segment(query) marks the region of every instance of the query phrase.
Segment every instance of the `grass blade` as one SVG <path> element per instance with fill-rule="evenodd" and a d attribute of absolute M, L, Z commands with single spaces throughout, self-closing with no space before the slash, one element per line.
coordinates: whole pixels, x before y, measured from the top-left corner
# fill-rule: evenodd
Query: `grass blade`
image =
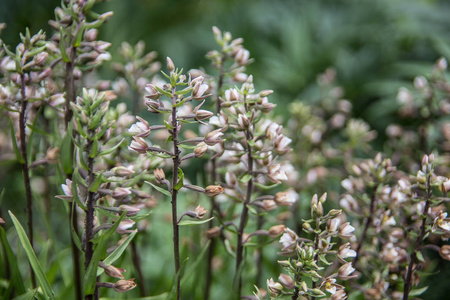
<path fill-rule="evenodd" d="M 8 211 L 13 223 L 21 243 L 27 255 L 29 261 L 36 275 L 36 277 L 43 291 L 43 292 L 47 299 L 56 300 L 55 294 L 54 293 L 36 256 L 33 250 L 25 232 L 23 228 L 20 223 L 11 211 Z"/>

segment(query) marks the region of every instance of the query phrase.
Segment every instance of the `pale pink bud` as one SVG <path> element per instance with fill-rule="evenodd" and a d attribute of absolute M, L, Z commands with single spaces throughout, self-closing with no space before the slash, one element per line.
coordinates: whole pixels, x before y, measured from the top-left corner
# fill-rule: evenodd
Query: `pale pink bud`
<path fill-rule="evenodd" d="M 208 149 L 208 145 L 204 142 L 200 142 L 202 143 L 197 144 L 196 148 L 194 150 L 194 154 L 197 158 L 201 157 L 205 154 Z"/>
<path fill-rule="evenodd" d="M 441 247 L 439 253 L 442 258 L 446 260 L 450 260 L 450 245 L 444 245 L 442 246 Z"/>
<path fill-rule="evenodd" d="M 167 56 L 166 61 L 167 69 L 171 72 L 175 71 L 175 66 L 172 60 L 168 57 Z"/>
<path fill-rule="evenodd" d="M 42 52 L 33 57 L 33 61 L 36 65 L 41 66 L 44 64 L 48 56 L 48 53 L 46 52 Z"/>
<path fill-rule="evenodd" d="M 127 196 L 131 194 L 130 188 L 126 188 L 118 187 L 116 188 L 115 188 L 112 195 L 113 197 L 114 198 L 119 200 L 122 199 Z"/>
<path fill-rule="evenodd" d="M 148 145 L 144 139 L 140 137 L 133 137 L 133 140 L 128 148 L 135 151 L 139 153 L 146 153 L 148 149 L 149 146 Z"/>
<path fill-rule="evenodd" d="M 224 142 L 225 140 L 221 138 L 223 136 L 223 132 L 221 132 L 221 129 L 218 129 L 211 132 L 210 132 L 205 136 L 204 141 L 208 146 L 213 146 L 216 144 Z"/>
<path fill-rule="evenodd" d="M 275 194 L 274 201 L 275 201 L 277 205 L 284 206 L 289 206 L 293 204 L 297 201 L 298 197 L 297 193 L 292 189 L 290 189 L 288 190 L 283 192 L 279 192 Z"/>
<path fill-rule="evenodd" d="M 286 229 L 286 226 L 282 225 L 274 225 L 276 226 L 272 226 L 268 231 L 270 237 L 274 238 L 278 236 L 283 233 Z"/>
<path fill-rule="evenodd" d="M 350 262 L 348 262 L 340 267 L 338 271 L 338 275 L 341 279 L 345 280 L 350 278 L 354 276 L 349 276 L 356 270 L 352 267 L 352 263 Z"/>
<path fill-rule="evenodd" d="M 125 205 L 120 205 L 118 208 L 122 211 L 126 211 L 126 215 L 127 217 L 136 215 L 140 210 L 139 208 L 129 205 L 127 205 L 123 204 Z"/>
<path fill-rule="evenodd" d="M 150 95 L 147 95 L 144 97 L 149 98 L 155 100 L 159 99 L 160 98 L 160 94 L 159 93 L 153 84 L 147 84 L 145 88 L 146 92 Z"/>
<path fill-rule="evenodd" d="M 275 297 L 282 291 L 283 287 L 280 283 L 276 282 L 271 278 L 268 280 L 267 281 L 267 285 L 269 292 L 271 296 L 271 297 Z"/>
<path fill-rule="evenodd" d="M 295 285 L 294 280 L 289 276 L 285 274 L 280 274 L 279 278 L 278 276 L 278 281 L 287 289 L 289 290 L 293 288 Z"/>
<path fill-rule="evenodd" d="M 353 237 L 353 233 L 355 229 L 353 226 L 351 226 L 349 222 L 344 222 L 339 228 L 339 236 L 342 238 L 349 238 Z"/>

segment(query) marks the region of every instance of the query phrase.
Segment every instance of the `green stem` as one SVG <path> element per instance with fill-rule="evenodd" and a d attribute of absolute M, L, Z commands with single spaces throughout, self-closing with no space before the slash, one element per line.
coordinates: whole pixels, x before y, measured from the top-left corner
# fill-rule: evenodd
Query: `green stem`
<path fill-rule="evenodd" d="M 177 211 L 177 197 L 178 191 L 175 187 L 178 181 L 178 170 L 180 162 L 180 151 L 178 147 L 178 134 L 177 109 L 175 106 L 176 97 L 175 94 L 177 88 L 173 87 L 172 92 L 173 97 L 172 98 L 172 135 L 174 152 L 173 163 L 172 193 L 172 216 L 173 234 L 174 256 L 175 267 L 176 281 L 176 299 L 179 300 L 180 298 L 180 287 L 181 283 L 180 264 L 179 241 L 179 231 Z"/>
<path fill-rule="evenodd" d="M 28 227 L 29 240 L 32 247 L 34 249 L 33 242 L 34 244 L 33 231 L 33 220 L 32 201 L 33 203 L 31 188 L 30 180 L 27 148 L 26 133 L 26 113 L 28 102 L 26 99 L 25 86 L 25 78 L 24 74 L 21 74 L 21 107 L 19 119 L 20 142 L 21 154 L 23 158 L 22 168 L 24 179 L 24 183 L 26 195 L 27 203 Z M 36 278 L 34 272 L 30 264 L 30 271 L 32 284 L 33 288 L 36 288 Z"/>

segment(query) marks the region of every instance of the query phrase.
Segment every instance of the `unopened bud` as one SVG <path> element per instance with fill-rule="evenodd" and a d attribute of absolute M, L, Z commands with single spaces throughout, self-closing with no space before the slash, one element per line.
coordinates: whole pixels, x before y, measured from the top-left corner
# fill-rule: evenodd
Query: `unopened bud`
<path fill-rule="evenodd" d="M 205 192 L 206 196 L 211 197 L 213 197 L 223 193 L 224 191 L 223 187 L 219 185 L 210 185 L 205 188 Z"/>
<path fill-rule="evenodd" d="M 260 97 L 266 97 L 273 93 L 273 90 L 264 90 L 259 93 Z"/>
<path fill-rule="evenodd" d="M 197 218 L 199 219 L 204 218 L 202 217 L 206 214 L 207 210 L 203 207 L 200 205 L 198 205 L 195 210 L 196 215 L 197 213 Z"/>
<path fill-rule="evenodd" d="M 443 245 L 440 249 L 439 253 L 442 258 L 446 260 L 450 260 L 450 245 Z"/>
<path fill-rule="evenodd" d="M 139 208 L 129 205 L 120 205 L 118 208 L 122 211 L 126 211 L 126 215 L 127 217 L 136 215 L 140 210 Z"/>
<path fill-rule="evenodd" d="M 161 184 L 165 179 L 165 174 L 163 170 L 158 168 L 156 168 L 153 172 L 156 180 L 158 184 Z"/>
<path fill-rule="evenodd" d="M 196 119 L 198 120 L 202 120 L 210 118 L 212 115 L 213 117 L 213 113 L 209 111 L 205 110 L 198 110 L 196 113 Z"/>
<path fill-rule="evenodd" d="M 123 275 L 121 274 L 126 271 L 125 270 L 120 268 L 117 268 L 111 265 L 109 265 L 104 267 L 105 274 L 106 274 L 111 277 L 115 278 L 124 279 Z"/>
<path fill-rule="evenodd" d="M 295 285 L 294 280 L 289 276 L 285 274 L 280 274 L 279 278 L 278 276 L 278 281 L 287 289 L 289 290 L 293 288 Z"/>
<path fill-rule="evenodd" d="M 194 150 L 194 156 L 198 158 L 203 156 L 208 149 L 208 145 L 206 143 L 202 142 L 198 144 Z"/>
<path fill-rule="evenodd" d="M 33 62 L 38 66 L 42 66 L 45 62 L 48 56 L 48 53 L 46 52 L 42 52 L 33 57 Z"/>
<path fill-rule="evenodd" d="M 274 238 L 278 236 L 284 232 L 286 228 L 286 226 L 282 225 L 275 225 L 270 228 L 268 232 L 270 237 Z"/>
<path fill-rule="evenodd" d="M 113 288 L 114 288 L 115 291 L 121 293 L 126 292 L 136 287 L 136 283 L 134 282 L 134 278 L 126 280 L 120 280 L 115 283 Z"/>
<path fill-rule="evenodd" d="M 172 60 L 168 57 L 167 57 L 166 61 L 167 69 L 171 72 L 175 71 L 175 66 Z"/>
<path fill-rule="evenodd" d="M 213 131 L 212 131 L 207 134 L 204 139 L 204 141 L 207 145 L 212 146 L 213 146 L 218 143 L 225 141 L 225 140 L 221 138 L 223 135 L 223 134 L 220 129 L 218 129 Z"/>
<path fill-rule="evenodd" d="M 206 231 L 206 234 L 207 238 L 211 239 L 212 238 L 220 236 L 220 235 L 222 231 L 220 227 L 214 226 L 216 227 L 213 227 Z"/>

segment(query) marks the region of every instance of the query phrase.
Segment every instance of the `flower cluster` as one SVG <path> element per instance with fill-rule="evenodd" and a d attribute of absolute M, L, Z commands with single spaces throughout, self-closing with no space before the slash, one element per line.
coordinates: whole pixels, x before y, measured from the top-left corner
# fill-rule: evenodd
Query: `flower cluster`
<path fill-rule="evenodd" d="M 288 274 L 281 273 L 276 283 L 272 278 L 267 281 L 267 286 L 271 299 L 289 295 L 294 299 L 298 299 L 302 297 L 323 297 L 329 294 L 331 299 L 346 299 L 347 295 L 343 285 L 339 284 L 338 280 L 348 280 L 356 277 L 355 270 L 352 265 L 347 259 L 356 257 L 356 251 L 351 248 L 349 242 L 337 244 L 336 240 L 347 240 L 353 238 L 354 227 L 348 222 L 343 222 L 341 210 L 332 209 L 328 213 L 324 213 L 323 205 L 326 200 L 327 195 L 323 194 L 319 199 L 317 195 L 312 196 L 311 205 L 311 218 L 303 222 L 302 229 L 308 235 L 313 235 L 312 239 L 301 237 L 287 227 L 280 239 L 282 246 L 280 254 L 290 258 L 286 260 L 278 261 L 280 265 Z M 311 279 L 312 285 L 308 284 Z"/>

